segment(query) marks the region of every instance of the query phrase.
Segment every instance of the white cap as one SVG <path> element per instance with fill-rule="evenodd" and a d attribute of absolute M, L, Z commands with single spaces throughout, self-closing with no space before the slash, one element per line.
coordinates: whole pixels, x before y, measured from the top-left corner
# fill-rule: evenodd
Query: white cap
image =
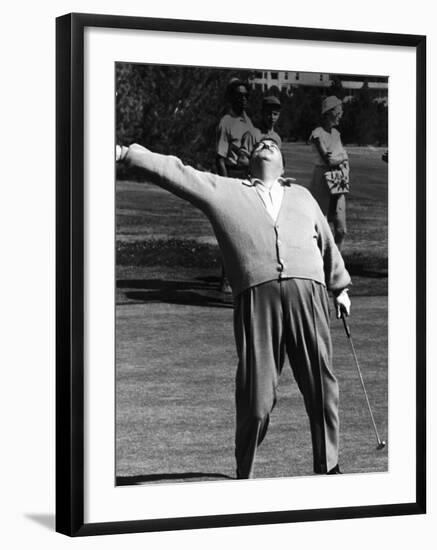
<path fill-rule="evenodd" d="M 342 104 L 341 100 L 335 96 L 330 96 L 326 98 L 325 98 L 322 103 L 322 107 L 321 111 L 322 115 L 328 111 L 336 107 L 337 106 Z"/>

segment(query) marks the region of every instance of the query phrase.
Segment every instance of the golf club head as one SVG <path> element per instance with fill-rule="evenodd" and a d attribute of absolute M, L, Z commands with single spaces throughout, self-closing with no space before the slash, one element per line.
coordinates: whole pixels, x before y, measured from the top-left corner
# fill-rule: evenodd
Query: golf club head
<path fill-rule="evenodd" d="M 382 450 L 386 445 L 386 442 L 382 440 L 380 441 L 379 441 L 376 449 L 378 450 Z"/>

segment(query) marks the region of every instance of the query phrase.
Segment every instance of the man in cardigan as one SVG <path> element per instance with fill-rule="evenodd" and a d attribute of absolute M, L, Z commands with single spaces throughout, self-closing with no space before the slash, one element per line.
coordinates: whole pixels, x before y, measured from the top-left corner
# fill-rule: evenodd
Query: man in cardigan
<path fill-rule="evenodd" d="M 235 300 L 234 329 L 238 358 L 236 382 L 236 427 L 235 450 L 238 478 L 253 477 L 256 449 L 266 435 L 270 414 L 275 404 L 279 377 L 287 354 L 310 420 L 315 473 L 339 473 L 338 460 L 339 429 L 337 381 L 331 369 L 332 357 L 327 289 L 332 291 L 338 318 L 342 309 L 349 314 L 350 302 L 347 294 L 350 278 L 326 220 L 317 203 L 306 189 L 282 178 L 283 170 L 282 154 L 274 140 L 264 139 L 254 147 L 250 161 L 251 179 L 238 180 L 195 170 L 174 157 L 156 154 L 138 145 L 116 148 L 116 159 L 142 170 L 145 179 L 189 201 L 204 212 L 209 219 L 216 235 Z"/>

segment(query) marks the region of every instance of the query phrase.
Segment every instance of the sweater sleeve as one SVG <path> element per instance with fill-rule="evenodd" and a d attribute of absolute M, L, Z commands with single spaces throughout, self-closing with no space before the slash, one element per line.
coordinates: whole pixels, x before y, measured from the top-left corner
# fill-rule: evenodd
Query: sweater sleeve
<path fill-rule="evenodd" d="M 315 204 L 316 212 L 316 227 L 318 235 L 318 244 L 323 260 L 324 271 L 325 277 L 325 281 L 327 288 L 336 294 L 351 284 L 351 279 L 349 274 L 345 267 L 343 259 L 335 241 L 328 223 L 325 217 L 317 204 Z"/>
<path fill-rule="evenodd" d="M 218 181 L 220 177 L 211 173 L 198 171 L 191 167 L 184 165 L 181 160 L 173 156 L 169 156 L 155 153 L 137 144 L 133 144 L 128 149 L 125 159 L 126 165 L 140 169 L 144 176 L 144 180 L 155 184 L 169 191 L 177 196 L 190 202 L 201 209 L 205 206 L 213 201 Z"/>

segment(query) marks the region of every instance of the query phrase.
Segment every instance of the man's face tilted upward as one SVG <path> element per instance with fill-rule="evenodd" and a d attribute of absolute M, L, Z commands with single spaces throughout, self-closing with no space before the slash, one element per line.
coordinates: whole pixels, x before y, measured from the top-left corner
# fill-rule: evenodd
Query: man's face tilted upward
<path fill-rule="evenodd" d="M 266 138 L 256 144 L 252 152 L 249 165 L 251 177 L 260 177 L 268 171 L 272 177 L 280 177 L 283 173 L 284 170 L 282 154 L 278 145 L 274 140 Z"/>

